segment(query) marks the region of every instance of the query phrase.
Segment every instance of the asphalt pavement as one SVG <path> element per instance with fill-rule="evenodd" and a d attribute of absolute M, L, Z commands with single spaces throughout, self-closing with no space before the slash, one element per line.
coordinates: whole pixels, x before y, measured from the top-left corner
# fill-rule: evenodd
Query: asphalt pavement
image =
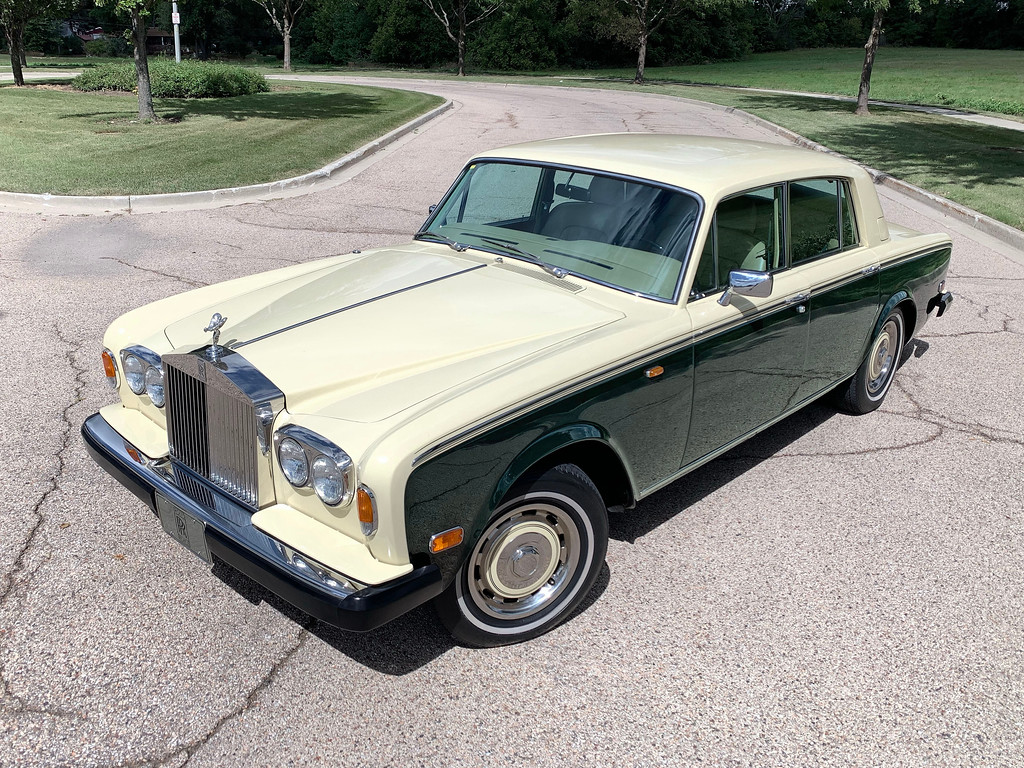
<path fill-rule="evenodd" d="M 342 252 L 408 240 L 471 153 L 535 138 L 608 131 L 666 131 L 784 141 L 744 116 L 638 93 L 373 78 L 372 84 L 427 90 L 453 100 L 456 108 L 349 169 L 342 184 L 288 199 L 207 210 L 84 216 L 0 213 L 0 540 L 0 766 L 477 766 L 481 765 L 924 766 L 1017 766 L 1024 758 L 1024 625 L 1022 520 L 1024 255 L 908 197 L 881 189 L 889 219 L 918 229 L 950 231 L 956 244 L 948 284 L 957 302 L 915 340 L 881 411 L 862 417 L 839 415 L 824 403 L 807 409 L 612 520 L 607 566 L 586 608 L 556 631 L 530 643 L 484 651 L 455 646 L 426 606 L 368 635 L 347 634 L 312 621 L 228 568 L 209 569 L 165 535 L 152 513 L 88 459 L 78 434 L 83 419 L 113 399 L 99 365 L 103 328 L 128 309 L 200 285 Z"/>

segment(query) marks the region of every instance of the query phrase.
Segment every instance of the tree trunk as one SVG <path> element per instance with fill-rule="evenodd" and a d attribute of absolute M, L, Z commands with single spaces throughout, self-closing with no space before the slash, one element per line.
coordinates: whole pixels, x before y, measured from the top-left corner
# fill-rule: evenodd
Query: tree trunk
<path fill-rule="evenodd" d="M 285 27 L 283 34 L 284 47 L 283 60 L 283 71 L 292 71 L 291 58 L 291 50 L 290 27 Z"/>
<path fill-rule="evenodd" d="M 645 64 L 648 38 L 648 34 L 646 31 L 641 34 L 639 41 L 638 59 L 636 72 L 633 83 L 637 84 L 644 84 L 644 80 Z"/>
<path fill-rule="evenodd" d="M 883 9 L 877 9 L 874 14 L 872 29 L 865 47 L 865 56 L 862 70 L 855 115 L 869 115 L 868 100 L 872 70 L 880 36 L 884 14 Z"/>
<path fill-rule="evenodd" d="M 137 80 L 138 102 L 138 118 L 143 121 L 152 121 L 157 120 L 153 104 L 146 45 L 147 39 L 147 33 L 146 18 L 141 15 L 137 8 L 131 12 L 132 30 L 134 45 L 134 57 Z"/>
<path fill-rule="evenodd" d="M 16 28 L 13 26 L 5 28 L 8 44 L 14 82 L 16 86 L 24 86 L 25 83 L 22 65 L 23 30 Z"/>
<path fill-rule="evenodd" d="M 456 6 L 458 25 L 457 41 L 458 55 L 458 76 L 465 76 L 466 41 L 467 33 L 467 12 L 468 1 L 460 0 Z"/>

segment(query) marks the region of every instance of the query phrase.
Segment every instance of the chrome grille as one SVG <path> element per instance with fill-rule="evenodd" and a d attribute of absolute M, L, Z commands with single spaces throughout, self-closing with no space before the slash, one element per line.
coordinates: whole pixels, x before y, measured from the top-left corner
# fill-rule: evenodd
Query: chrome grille
<path fill-rule="evenodd" d="M 260 486 L 261 464 L 267 465 L 269 457 L 261 448 L 260 433 L 267 426 L 258 419 L 256 404 L 225 371 L 230 366 L 206 361 L 195 355 L 164 356 L 168 441 L 171 458 L 183 465 L 239 501 L 255 509 L 261 505 Z M 237 363 L 244 366 L 251 379 L 252 369 L 239 357 Z"/>

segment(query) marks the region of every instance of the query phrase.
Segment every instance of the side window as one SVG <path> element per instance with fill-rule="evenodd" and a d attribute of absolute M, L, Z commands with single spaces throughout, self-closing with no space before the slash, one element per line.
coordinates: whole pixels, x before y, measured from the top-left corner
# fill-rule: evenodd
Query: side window
<path fill-rule="evenodd" d="M 482 164 L 474 170 L 470 182 L 469 205 L 463 204 L 459 209 L 459 221 L 465 223 L 485 224 L 495 226 L 510 222 L 528 219 L 532 214 L 542 171 L 540 167 L 518 166 L 507 166 L 503 168 L 498 164 Z"/>
<path fill-rule="evenodd" d="M 859 238 L 856 227 L 849 187 L 846 182 L 842 182 L 840 191 L 841 199 L 842 237 L 840 246 L 844 250 L 855 247 L 859 244 Z"/>
<path fill-rule="evenodd" d="M 715 239 L 716 223 L 714 219 L 706 241 L 700 257 L 697 270 L 691 290 L 690 299 L 701 298 L 710 293 L 715 292 L 718 286 L 716 277 L 717 273 L 715 262 Z"/>
<path fill-rule="evenodd" d="M 733 270 L 775 271 L 786 266 L 782 236 L 782 214 L 783 186 L 779 185 L 749 191 L 722 201 L 717 207 L 709 234 L 699 261 L 690 298 L 698 298 L 725 288 L 728 284 L 729 272 Z"/>
<path fill-rule="evenodd" d="M 790 183 L 790 238 L 792 262 L 797 264 L 824 254 L 847 249 L 858 245 L 850 197 L 846 182 L 835 179 L 814 179 Z"/>
<path fill-rule="evenodd" d="M 716 210 L 717 282 L 719 286 L 727 286 L 729 271 L 737 269 L 763 271 L 773 271 L 784 267 L 781 233 L 782 189 L 781 185 L 751 191 L 722 201 Z"/>

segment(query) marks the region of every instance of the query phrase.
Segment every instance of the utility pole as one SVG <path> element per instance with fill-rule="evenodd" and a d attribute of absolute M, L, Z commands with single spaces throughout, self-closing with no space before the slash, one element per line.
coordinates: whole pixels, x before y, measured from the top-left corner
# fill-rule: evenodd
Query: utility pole
<path fill-rule="evenodd" d="M 175 55 L 175 59 L 176 63 L 180 63 L 181 59 L 180 34 L 179 35 L 180 16 L 176 0 L 172 1 L 172 19 L 174 39 Z"/>

